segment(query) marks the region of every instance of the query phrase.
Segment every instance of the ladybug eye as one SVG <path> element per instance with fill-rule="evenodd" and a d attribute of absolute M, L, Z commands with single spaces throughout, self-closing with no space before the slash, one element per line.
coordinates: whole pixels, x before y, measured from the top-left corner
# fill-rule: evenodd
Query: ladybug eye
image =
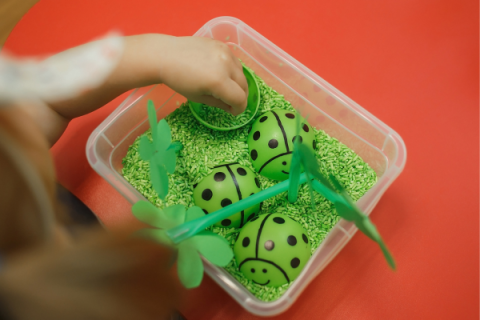
<path fill-rule="evenodd" d="M 271 240 L 267 240 L 264 245 L 265 249 L 269 251 L 273 250 L 275 246 L 274 242 Z"/>
<path fill-rule="evenodd" d="M 250 241 L 249 237 L 245 237 L 242 242 L 243 247 L 247 247 L 250 243 Z"/>
<path fill-rule="evenodd" d="M 263 271 L 262 269 L 263 273 L 267 273 L 267 269 L 263 269 Z"/>
<path fill-rule="evenodd" d="M 255 273 L 255 269 L 253 267 L 251 270 L 252 273 Z"/>

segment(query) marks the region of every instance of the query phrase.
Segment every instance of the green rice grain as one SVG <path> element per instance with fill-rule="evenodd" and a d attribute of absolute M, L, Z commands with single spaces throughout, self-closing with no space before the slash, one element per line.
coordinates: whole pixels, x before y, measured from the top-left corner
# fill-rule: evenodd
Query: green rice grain
<path fill-rule="evenodd" d="M 131 145 L 123 161 L 122 173 L 126 180 L 151 202 L 160 208 L 180 203 L 188 207 L 193 206 L 193 185 L 198 183 L 211 172 L 211 168 L 222 163 L 235 162 L 254 170 L 249 158 L 247 140 L 248 133 L 253 121 L 240 129 L 228 131 L 217 131 L 201 125 L 193 116 L 187 104 L 183 104 L 165 118 L 171 128 L 173 141 L 179 141 L 184 145 L 178 156 L 175 174 L 169 175 L 169 193 L 164 201 L 160 200 L 153 188 L 149 178 L 149 163 L 141 160 L 138 149 L 141 136 Z M 316 155 L 323 173 L 332 174 L 341 182 L 353 199 L 357 200 L 367 192 L 377 181 L 376 173 L 357 155 L 347 147 L 321 130 L 315 130 L 317 147 Z M 298 200 L 293 204 L 288 202 L 286 192 L 278 195 L 263 202 L 262 213 L 279 213 L 287 215 L 302 225 L 306 230 L 314 252 L 340 218 L 336 212 L 334 205 L 318 193 L 314 193 L 315 210 L 312 210 L 307 184 L 299 187 Z M 275 301 L 289 288 L 290 284 L 275 288 L 258 285 L 245 278 L 238 268 L 234 258 L 225 269 L 261 301 Z M 290 103 L 281 95 L 268 86 L 262 79 L 255 75 L 260 88 L 261 98 L 259 111 L 256 116 L 275 108 L 294 111 Z M 212 124 L 233 125 L 234 121 L 244 121 L 239 117 L 235 117 L 219 109 L 208 107 L 202 117 Z M 235 228 L 224 228 L 212 227 L 211 230 L 225 237 L 232 247 L 240 230 Z M 277 183 L 262 176 L 258 176 L 263 190 Z M 151 130 L 143 134 L 151 138 Z"/>
<path fill-rule="evenodd" d="M 203 104 L 197 114 L 207 123 L 216 127 L 221 128 L 229 128 L 239 126 L 244 124 L 249 121 L 252 115 L 252 111 L 248 109 L 244 112 L 237 116 L 235 116 L 221 109 Z"/>

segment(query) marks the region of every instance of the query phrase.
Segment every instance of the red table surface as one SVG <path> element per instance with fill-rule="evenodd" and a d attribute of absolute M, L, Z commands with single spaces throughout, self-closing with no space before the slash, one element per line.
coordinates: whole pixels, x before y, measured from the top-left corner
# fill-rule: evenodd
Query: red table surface
<path fill-rule="evenodd" d="M 18 24 L 8 39 L 5 48 L 19 55 L 49 54 L 77 45 L 116 29 L 127 35 L 154 32 L 181 36 L 191 35 L 210 19 L 220 16 L 233 16 L 239 18 L 350 97 L 399 133 L 407 145 L 408 160 L 404 171 L 383 196 L 371 216 L 397 260 L 398 272 L 392 272 L 387 266 L 378 248 L 362 234 L 357 233 L 345 248 L 309 286 L 290 309 L 275 319 L 479 319 L 479 305 L 479 62 L 478 1 L 447 1 L 433 0 L 377 1 L 372 0 L 308 1 L 234 1 L 84 0 L 42 0 L 30 10 Z M 72 122 L 60 141 L 52 148 L 59 181 L 89 206 L 108 227 L 131 221 L 128 203 L 90 168 L 85 155 L 86 140 L 94 128 L 120 103 L 124 95 L 99 110 Z M 255 319 L 207 277 L 201 286 L 189 292 L 186 305 L 181 310 L 188 319 Z"/>

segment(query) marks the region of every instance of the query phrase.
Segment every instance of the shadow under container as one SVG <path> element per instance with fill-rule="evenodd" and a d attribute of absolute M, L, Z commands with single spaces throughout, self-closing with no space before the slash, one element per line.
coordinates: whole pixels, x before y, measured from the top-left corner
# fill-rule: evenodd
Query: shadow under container
<path fill-rule="evenodd" d="M 285 97 L 296 108 L 301 110 L 302 116 L 309 115 L 309 123 L 317 129 L 321 129 L 347 146 L 363 159 L 377 173 L 378 181 L 357 203 L 358 207 L 368 215 L 373 209 L 383 194 L 404 168 L 406 161 L 406 150 L 404 142 L 398 134 L 385 124 L 240 20 L 230 17 L 219 17 L 208 22 L 196 32 L 194 36 L 207 37 L 227 43 L 234 54 L 239 58 L 270 86 Z M 88 160 L 93 169 L 115 188 L 132 204 L 146 199 L 124 179 L 121 173 L 122 167 L 122 160 L 137 137 L 149 129 L 147 110 L 147 100 L 152 100 L 157 108 L 157 118 L 161 120 L 187 100 L 164 85 L 156 85 L 134 90 L 117 109 L 94 130 L 87 143 L 86 150 Z M 214 266 L 204 259 L 205 272 L 242 306 L 251 313 L 262 316 L 272 316 L 287 310 L 311 281 L 318 275 L 339 252 L 358 230 L 352 222 L 341 219 L 332 229 L 314 253 L 302 272 L 286 292 L 277 301 L 267 302 L 259 300 L 224 269 Z"/>

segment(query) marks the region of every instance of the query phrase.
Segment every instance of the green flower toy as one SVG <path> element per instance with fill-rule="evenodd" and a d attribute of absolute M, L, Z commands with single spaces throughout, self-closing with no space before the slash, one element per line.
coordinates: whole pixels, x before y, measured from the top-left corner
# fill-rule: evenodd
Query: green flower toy
<path fill-rule="evenodd" d="M 141 221 L 155 228 L 152 229 L 142 229 L 136 232 L 136 235 L 151 239 L 161 244 L 170 246 L 178 250 L 177 270 L 181 282 L 187 288 L 193 288 L 198 286 L 202 281 L 204 269 L 201 257 L 202 256 L 213 264 L 222 267 L 226 266 L 233 257 L 233 253 L 227 241 L 221 236 L 209 231 L 203 231 L 181 243 L 175 245 L 166 234 L 166 229 L 172 228 L 182 224 L 204 216 L 203 210 L 195 206 L 186 210 L 183 205 L 176 205 L 168 207 L 163 210 L 146 201 L 139 201 L 132 206 L 132 211 L 135 217 Z"/>
<path fill-rule="evenodd" d="M 157 118 L 155 108 L 153 103 L 150 99 L 148 102 L 148 116 L 152 133 L 152 142 L 144 135 L 140 141 L 140 155 L 142 159 L 150 162 L 150 179 L 155 190 L 161 199 L 165 199 L 168 192 L 168 177 L 167 172 L 171 174 L 175 171 L 176 163 L 176 152 L 182 148 L 181 144 L 177 142 L 172 143 L 171 138 L 171 133 L 170 128 L 164 119 L 157 123 Z"/>

